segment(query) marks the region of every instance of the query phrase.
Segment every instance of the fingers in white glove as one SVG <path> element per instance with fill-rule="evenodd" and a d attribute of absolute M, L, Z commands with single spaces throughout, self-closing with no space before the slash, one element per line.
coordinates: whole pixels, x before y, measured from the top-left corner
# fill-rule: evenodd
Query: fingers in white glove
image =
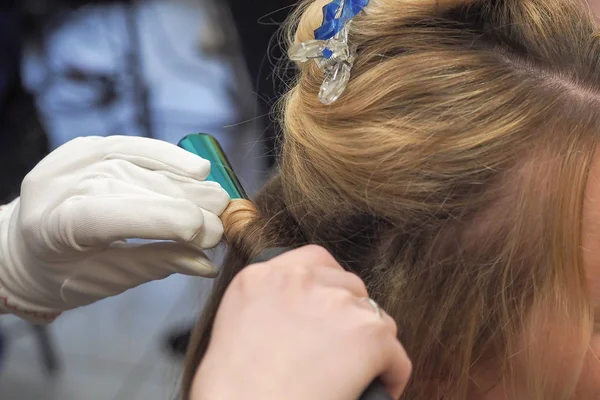
<path fill-rule="evenodd" d="M 108 145 L 104 147 L 106 150 L 103 159 L 107 160 L 116 159 L 124 160 L 144 168 L 155 171 L 166 171 L 177 175 L 186 176 L 194 179 L 203 180 L 207 177 L 210 172 L 210 162 L 174 145 L 171 145 L 159 140 L 149 140 L 139 137 L 106 137 Z"/>
<path fill-rule="evenodd" d="M 224 230 L 223 225 L 219 217 L 215 214 L 202 210 L 204 219 L 204 223 L 200 228 L 195 238 L 189 244 L 200 249 L 210 249 L 218 245 L 223 236 Z"/>
<path fill-rule="evenodd" d="M 217 272 L 198 249 L 214 247 L 222 238 L 223 228 L 218 217 L 229 202 L 229 196 L 217 183 L 202 181 L 210 174 L 210 163 L 178 147 L 161 141 L 144 138 L 119 136 L 106 138 L 95 137 L 79 138 L 64 145 L 45 158 L 22 182 L 22 199 L 0 213 L 0 235 L 5 238 L 0 245 L 0 278 L 12 292 L 3 295 L 17 307 L 34 312 L 60 312 L 115 294 L 148 281 L 165 277 L 176 272 L 207 276 L 213 275 Z M 155 247 L 124 246 L 120 241 L 133 238 L 171 241 L 150 245 Z M 61 297 L 62 284 L 70 299 L 68 307 Z M 88 298 L 84 286 L 88 286 L 94 295 Z M 78 284 L 79 275 L 84 282 Z"/>
<path fill-rule="evenodd" d="M 86 175 L 84 180 L 80 185 L 81 193 L 100 193 L 99 182 L 104 179 L 116 179 L 128 184 L 149 190 L 169 197 L 189 200 L 210 212 L 219 215 L 223 212 L 229 202 L 229 197 L 227 193 L 218 183 L 203 181 L 163 171 L 152 171 L 130 163 L 126 161 L 112 159 L 103 161 L 94 165 L 93 169 Z M 115 193 L 114 189 L 104 188 L 104 194 Z"/>
<path fill-rule="evenodd" d="M 122 136 L 114 136 L 110 137 L 82 137 L 71 141 L 58 148 L 41 162 L 38 166 L 26 179 L 33 182 L 42 181 L 48 177 L 62 176 L 67 177 L 98 161 L 121 159 L 149 170 L 170 172 L 177 175 L 184 176 L 199 180 L 204 180 L 210 172 L 210 162 L 174 145 L 162 141 L 145 138 Z M 98 144 L 101 140 L 103 145 Z"/>
<path fill-rule="evenodd" d="M 217 216 L 202 208 L 190 200 L 170 197 L 141 188 L 129 185 L 117 180 L 103 180 L 102 184 L 112 186 L 108 188 L 95 187 L 100 195 L 75 196 L 70 198 L 58 207 L 49 217 L 49 225 L 57 227 L 62 234 L 62 239 L 69 247 L 83 250 L 87 247 L 102 246 L 115 241 L 133 238 L 156 240 L 171 240 L 181 242 L 188 242 L 198 247 L 205 248 L 214 247 L 220 241 L 223 231 L 222 223 Z M 211 185 L 206 188 L 206 196 L 223 196 L 222 189 Z M 104 193 L 120 193 L 111 195 L 104 195 Z"/>
<path fill-rule="evenodd" d="M 213 277 L 217 275 L 217 269 L 206 257 L 203 253 L 184 244 L 171 242 L 160 242 L 140 245 L 116 243 L 104 252 L 95 256 L 90 257 L 87 261 L 93 268 L 80 268 L 75 271 L 65 280 L 61 290 L 61 296 L 66 303 L 75 305 L 89 304 L 106 297 L 121 293 L 129 289 L 150 281 L 163 279 L 173 274 L 178 273 L 194 276 Z"/>

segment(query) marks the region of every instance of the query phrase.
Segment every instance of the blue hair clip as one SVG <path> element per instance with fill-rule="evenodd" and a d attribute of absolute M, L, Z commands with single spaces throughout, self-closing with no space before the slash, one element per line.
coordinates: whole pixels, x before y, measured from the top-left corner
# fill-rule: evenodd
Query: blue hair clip
<path fill-rule="evenodd" d="M 362 11 L 368 4 L 370 0 L 350 0 L 346 1 L 340 0 L 335 0 L 323 7 L 323 25 L 314 31 L 316 41 L 317 40 L 328 40 L 332 38 L 342 30 L 346 24 Z"/>
<path fill-rule="evenodd" d="M 323 7 L 323 24 L 314 31 L 315 40 L 298 43 L 289 50 L 289 57 L 294 61 L 303 63 L 313 59 L 325 74 L 325 78 L 318 97 L 322 103 L 328 105 L 336 101 L 344 91 L 350 78 L 351 71 L 355 57 L 355 49 L 351 48 L 348 43 L 349 26 L 353 18 L 357 16 L 368 5 L 370 0 L 335 0 Z"/>

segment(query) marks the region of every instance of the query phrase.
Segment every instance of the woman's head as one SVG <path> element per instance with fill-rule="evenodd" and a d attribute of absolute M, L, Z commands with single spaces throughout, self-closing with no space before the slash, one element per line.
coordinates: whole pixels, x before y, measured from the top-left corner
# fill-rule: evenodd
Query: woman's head
<path fill-rule="evenodd" d="M 600 387 L 583 387 L 596 378 L 578 379 L 600 369 L 588 347 L 594 343 L 593 309 L 600 304 L 600 290 L 591 284 L 600 285 L 600 251 L 596 255 L 594 239 L 600 240 L 600 215 L 593 203 L 600 200 L 600 161 L 594 149 L 600 137 L 600 45 L 592 18 L 584 3 L 577 0 L 373 0 L 351 24 L 349 42 L 358 49 L 347 90 L 334 104 L 325 107 L 317 98 L 324 74 L 313 62 L 301 66 L 297 81 L 285 98 L 282 108 L 285 129 L 279 174 L 265 187 L 256 201 L 259 212 L 230 233 L 232 248 L 190 354 L 190 370 L 197 365 L 208 342 L 211 319 L 229 280 L 264 246 L 295 246 L 311 242 L 327 247 L 344 266 L 360 275 L 367 282 L 372 296 L 399 324 L 401 339 L 413 361 L 414 375 L 405 397 L 409 399 L 509 397 L 527 399 L 567 398 L 576 393 L 581 398 L 598 398 Z M 298 10 L 299 26 L 292 40 L 307 41 L 321 22 L 323 1 L 308 1 Z"/>

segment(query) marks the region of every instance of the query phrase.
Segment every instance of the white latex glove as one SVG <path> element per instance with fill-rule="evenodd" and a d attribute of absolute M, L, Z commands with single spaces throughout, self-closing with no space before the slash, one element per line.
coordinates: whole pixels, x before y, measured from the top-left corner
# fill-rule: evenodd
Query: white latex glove
<path fill-rule="evenodd" d="M 57 149 L 36 166 L 22 183 L 21 198 L 0 209 L 0 311 L 9 312 L 39 323 L 52 321 L 63 311 L 86 305 L 150 281 L 164 278 L 174 273 L 213 277 L 217 270 L 199 249 L 214 247 L 221 240 L 223 229 L 218 217 L 229 203 L 229 196 L 217 183 L 204 181 L 210 170 L 210 162 L 173 145 L 156 140 L 134 137 L 113 136 L 108 138 L 94 137 L 78 138 Z M 124 241 L 131 238 L 165 240 L 148 244 L 128 244 Z"/>

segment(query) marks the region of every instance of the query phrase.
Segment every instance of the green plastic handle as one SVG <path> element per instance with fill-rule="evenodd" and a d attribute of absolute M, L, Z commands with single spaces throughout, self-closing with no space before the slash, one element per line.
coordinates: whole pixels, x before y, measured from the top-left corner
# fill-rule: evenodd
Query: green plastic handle
<path fill-rule="evenodd" d="M 185 137 L 179 142 L 178 146 L 211 162 L 211 171 L 207 180 L 219 183 L 228 193 L 232 199 L 248 199 L 247 195 L 243 187 L 239 181 L 218 141 L 212 135 L 199 133 L 200 134 L 192 134 Z"/>

